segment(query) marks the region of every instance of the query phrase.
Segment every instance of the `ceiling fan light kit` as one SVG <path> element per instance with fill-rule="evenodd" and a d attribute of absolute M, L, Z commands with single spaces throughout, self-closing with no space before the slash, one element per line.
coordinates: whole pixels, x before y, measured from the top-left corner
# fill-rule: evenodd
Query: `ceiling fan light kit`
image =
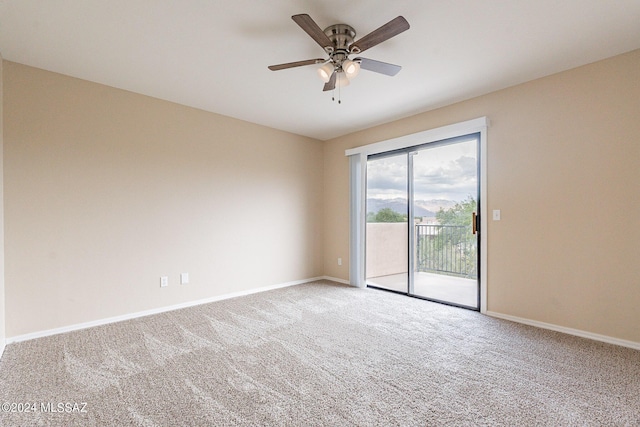
<path fill-rule="evenodd" d="M 338 72 L 335 86 L 340 88 L 348 86 L 350 82 L 349 78 L 346 76 L 344 72 Z"/>
<path fill-rule="evenodd" d="M 329 82 L 331 75 L 332 74 L 334 70 L 334 66 L 330 63 L 326 63 L 321 67 L 317 69 L 318 74 L 322 81 L 326 83 Z"/>
<path fill-rule="evenodd" d="M 274 71 L 308 65 L 323 64 L 317 71 L 319 76 L 324 83 L 323 91 L 329 91 L 349 85 L 351 79 L 357 76 L 361 68 L 367 70 L 390 76 L 396 75 L 400 70 L 400 66 L 360 57 L 350 59 L 349 55 L 356 55 L 409 29 L 409 25 L 404 17 L 399 16 L 365 36 L 355 41 L 356 32 L 351 26 L 344 24 L 334 24 L 322 30 L 308 14 L 300 14 L 292 16 L 293 20 L 311 37 L 321 46 L 329 57 L 328 59 L 313 59 L 269 66 L 270 70 Z"/>
<path fill-rule="evenodd" d="M 359 73 L 360 69 L 360 65 L 358 62 L 347 59 L 347 60 L 343 62 L 342 66 L 343 70 L 348 78 L 351 79 L 356 77 Z"/>

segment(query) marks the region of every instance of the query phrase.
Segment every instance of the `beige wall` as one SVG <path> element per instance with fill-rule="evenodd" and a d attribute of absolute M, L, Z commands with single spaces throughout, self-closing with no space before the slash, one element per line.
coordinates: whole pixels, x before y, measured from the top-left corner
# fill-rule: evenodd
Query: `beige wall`
<path fill-rule="evenodd" d="M 403 223 L 366 223 L 366 274 L 368 278 L 399 274 L 408 272 L 408 254 L 407 250 L 408 240 L 407 222 Z"/>
<path fill-rule="evenodd" d="M 258 287 L 322 276 L 322 230 L 323 170 L 321 142 L 218 115 L 5 61 L 4 70 L 6 277 L 6 324 L 9 337 L 167 306 Z M 190 273 L 190 284 L 182 286 L 177 284 L 180 272 Z M 161 275 L 169 275 L 170 287 L 160 289 L 159 282 Z"/>
<path fill-rule="evenodd" d="M 0 354 L 1 356 L 5 346 L 6 331 L 5 333 L 5 301 L 4 246 L 4 212 L 3 203 L 4 199 L 3 192 L 4 183 L 3 162 L 3 123 L 2 119 L 3 115 L 3 62 L 1 54 L 0 57 Z"/>
<path fill-rule="evenodd" d="M 346 149 L 488 115 L 491 123 L 488 133 L 488 211 L 502 209 L 502 221 L 488 223 L 488 310 L 500 313 L 640 343 L 640 196 L 640 49 L 629 53 L 436 110 L 328 141 L 324 145 L 325 173 L 325 274 L 348 280 L 348 261 L 338 267 L 334 261 L 339 255 L 347 261 L 349 203 Z"/>

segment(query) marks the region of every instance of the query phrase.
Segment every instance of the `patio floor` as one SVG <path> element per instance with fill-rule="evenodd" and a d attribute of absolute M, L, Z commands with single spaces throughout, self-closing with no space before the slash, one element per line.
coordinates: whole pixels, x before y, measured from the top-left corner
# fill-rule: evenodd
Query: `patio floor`
<path fill-rule="evenodd" d="M 475 308 L 478 308 L 478 283 L 476 280 L 424 272 L 414 272 L 414 294 L 418 296 Z M 372 286 L 407 293 L 407 287 L 408 277 L 407 273 L 367 278 L 367 284 Z"/>

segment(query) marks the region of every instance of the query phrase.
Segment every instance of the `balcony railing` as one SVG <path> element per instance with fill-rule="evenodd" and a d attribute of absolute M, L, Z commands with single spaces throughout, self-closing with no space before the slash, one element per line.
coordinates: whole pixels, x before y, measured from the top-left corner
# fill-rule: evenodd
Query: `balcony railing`
<path fill-rule="evenodd" d="M 416 270 L 423 272 L 431 272 L 469 278 L 477 278 L 477 239 L 472 233 L 471 226 L 463 226 L 423 224 L 416 224 Z"/>

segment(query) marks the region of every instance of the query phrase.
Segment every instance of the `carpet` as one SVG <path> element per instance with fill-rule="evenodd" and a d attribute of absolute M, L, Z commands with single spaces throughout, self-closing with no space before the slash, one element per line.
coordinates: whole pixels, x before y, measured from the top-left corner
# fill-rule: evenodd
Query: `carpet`
<path fill-rule="evenodd" d="M 372 289 L 361 289 L 320 281 L 10 345 L 0 362 L 1 426 L 352 426 L 492 425 L 640 426 L 640 351 L 634 350 L 487 317 L 478 313 Z"/>

